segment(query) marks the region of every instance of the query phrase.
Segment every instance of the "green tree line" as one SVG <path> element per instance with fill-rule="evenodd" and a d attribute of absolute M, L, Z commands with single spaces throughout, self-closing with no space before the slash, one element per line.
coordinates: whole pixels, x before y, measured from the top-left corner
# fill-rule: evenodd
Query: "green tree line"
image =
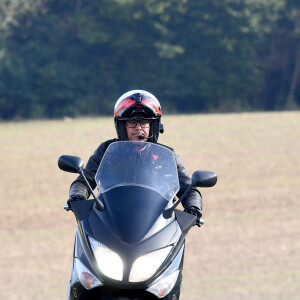
<path fill-rule="evenodd" d="M 201 112 L 299 109 L 300 102 L 300 2 L 292 0 L 137 0 L 6 0 L 0 2 L 0 120 L 31 118 L 55 118 L 64 116 L 97 115 L 111 114 L 115 102 L 122 93 L 137 88 L 148 90 L 158 97 L 166 112 Z"/>

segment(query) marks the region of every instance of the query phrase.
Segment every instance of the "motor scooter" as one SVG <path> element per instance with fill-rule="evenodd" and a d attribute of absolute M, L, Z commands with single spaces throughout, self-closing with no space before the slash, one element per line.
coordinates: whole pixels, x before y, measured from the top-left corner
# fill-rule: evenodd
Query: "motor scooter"
<path fill-rule="evenodd" d="M 95 176 L 99 195 L 95 195 L 84 175 L 82 159 L 74 156 L 64 155 L 59 158 L 57 166 L 64 171 L 82 174 L 94 199 L 83 201 L 70 201 L 70 206 L 65 204 L 65 209 L 73 211 L 77 221 L 78 227 L 75 239 L 72 270 L 68 293 L 68 300 L 83 300 L 87 299 L 108 300 L 152 300 L 156 299 L 173 300 L 179 299 L 180 293 L 185 245 L 185 236 L 196 222 L 195 216 L 176 209 L 177 205 L 183 200 L 192 187 L 213 187 L 217 181 L 217 176 L 214 172 L 204 171 L 196 171 L 192 176 L 192 183 L 179 200 L 174 198 L 179 189 L 178 173 L 174 155 L 170 149 L 154 143 L 125 141 L 119 141 L 111 144 L 106 151 Z"/>

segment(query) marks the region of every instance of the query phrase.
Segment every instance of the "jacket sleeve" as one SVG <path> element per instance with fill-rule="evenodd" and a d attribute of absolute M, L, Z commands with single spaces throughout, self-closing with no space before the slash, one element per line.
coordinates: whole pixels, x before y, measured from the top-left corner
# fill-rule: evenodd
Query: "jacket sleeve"
<path fill-rule="evenodd" d="M 95 189 L 96 185 L 95 176 L 101 161 L 110 141 L 108 141 L 103 143 L 98 147 L 94 153 L 89 159 L 87 164 L 83 171 L 85 176 L 89 183 L 92 189 Z M 87 200 L 90 195 L 91 194 L 88 189 L 88 187 L 82 175 L 81 175 L 77 177 L 77 178 L 71 185 L 69 195 L 71 197 L 76 195 L 80 195 L 85 197 Z"/>
<path fill-rule="evenodd" d="M 181 160 L 175 151 L 174 150 L 175 159 L 177 164 L 177 168 L 179 180 L 180 188 L 177 194 L 177 198 L 178 197 L 182 196 L 185 191 L 191 183 L 191 179 L 186 169 Z M 185 208 L 193 206 L 196 207 L 202 212 L 202 199 L 201 194 L 197 188 L 192 188 L 189 192 L 188 194 L 182 202 L 183 207 Z"/>

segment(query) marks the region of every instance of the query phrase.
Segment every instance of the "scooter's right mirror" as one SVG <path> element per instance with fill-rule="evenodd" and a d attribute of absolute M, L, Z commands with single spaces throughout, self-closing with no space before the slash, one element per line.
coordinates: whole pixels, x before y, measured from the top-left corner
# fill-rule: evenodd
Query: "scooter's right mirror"
<path fill-rule="evenodd" d="M 192 184 L 193 186 L 202 187 L 212 187 L 216 184 L 217 180 L 217 175 L 215 172 L 207 171 L 197 171 L 193 173 L 192 178 Z"/>
<path fill-rule="evenodd" d="M 72 173 L 80 173 L 80 172 L 82 169 L 84 164 L 82 159 L 76 156 L 67 155 L 63 155 L 59 157 L 58 161 L 58 165 L 61 170 Z"/>

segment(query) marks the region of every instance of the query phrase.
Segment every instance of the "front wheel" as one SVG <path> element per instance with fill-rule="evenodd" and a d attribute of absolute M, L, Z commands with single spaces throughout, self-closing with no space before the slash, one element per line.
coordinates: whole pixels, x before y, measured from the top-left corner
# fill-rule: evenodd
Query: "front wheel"
<path fill-rule="evenodd" d="M 71 287 L 68 300 L 96 300 L 94 299 L 101 300 L 157 300 L 158 298 L 151 294 L 145 291 L 137 290 L 125 290 L 113 289 L 105 287 L 100 287 L 89 290 L 86 290 L 80 283 L 76 283 Z"/>

